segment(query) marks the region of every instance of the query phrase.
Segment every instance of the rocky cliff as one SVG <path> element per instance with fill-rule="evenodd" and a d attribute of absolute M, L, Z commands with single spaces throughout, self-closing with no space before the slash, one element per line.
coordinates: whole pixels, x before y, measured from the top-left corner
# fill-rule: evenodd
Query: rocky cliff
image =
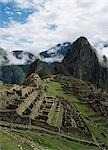
<path fill-rule="evenodd" d="M 98 59 L 95 52 L 94 48 L 93 48 L 85 37 L 80 37 L 73 43 L 68 52 L 64 58 L 62 62 L 67 69 L 69 73 L 75 77 L 76 78 L 78 78 L 82 80 L 89 81 L 94 84 L 104 89 L 108 90 L 108 68 L 105 67 L 99 64 Z M 103 56 L 103 60 L 105 64 L 104 57 L 106 56 Z"/>

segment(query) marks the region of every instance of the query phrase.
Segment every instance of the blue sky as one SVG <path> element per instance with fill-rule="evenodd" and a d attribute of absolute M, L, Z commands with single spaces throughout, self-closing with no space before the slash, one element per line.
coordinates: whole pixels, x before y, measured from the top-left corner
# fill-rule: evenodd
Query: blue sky
<path fill-rule="evenodd" d="M 0 46 L 8 51 L 20 49 L 34 53 L 36 56 L 40 52 L 50 48 L 54 46 L 59 43 L 67 42 L 67 41 L 71 42 L 75 41 L 78 37 L 82 36 L 86 36 L 92 44 L 97 50 L 99 57 L 104 54 L 108 55 L 108 49 L 103 46 L 108 43 L 108 0 L 93 0 L 95 1 L 88 0 L 0 0 Z"/>
<path fill-rule="evenodd" d="M 26 23 L 26 20 L 30 14 L 31 14 L 35 11 L 32 9 L 28 9 L 30 8 L 26 9 L 28 8 L 24 9 L 18 8 L 16 4 L 13 2 L 10 2 L 6 3 L 1 3 L 0 6 L 0 27 L 3 28 L 8 27 L 8 26 L 12 20 L 15 21 L 22 23 Z"/>

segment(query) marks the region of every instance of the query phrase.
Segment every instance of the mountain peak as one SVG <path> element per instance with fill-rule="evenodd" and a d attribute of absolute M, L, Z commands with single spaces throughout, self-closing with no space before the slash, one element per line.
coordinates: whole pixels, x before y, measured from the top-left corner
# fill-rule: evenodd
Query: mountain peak
<path fill-rule="evenodd" d="M 82 36 L 80 37 L 75 41 L 88 41 L 86 37 Z"/>
<path fill-rule="evenodd" d="M 82 80 L 89 81 L 92 83 L 97 85 L 97 86 L 105 89 L 108 90 L 108 79 L 107 81 L 108 73 L 108 69 L 102 66 L 101 66 L 99 62 L 96 54 L 93 47 L 90 44 L 87 39 L 88 38 L 82 37 L 80 37 L 73 43 L 69 50 L 67 54 L 62 61 L 65 66 L 69 72 L 71 74 L 76 78 L 78 78 Z M 104 61 L 107 62 L 107 60 L 105 56 L 104 57 Z"/>
<path fill-rule="evenodd" d="M 82 36 L 83 37 L 79 37 L 74 43 L 73 41 L 72 47 L 73 45 L 73 49 L 74 47 L 78 49 L 80 48 L 80 49 L 85 46 L 90 47 L 91 47 L 91 46 L 87 38 Z"/>

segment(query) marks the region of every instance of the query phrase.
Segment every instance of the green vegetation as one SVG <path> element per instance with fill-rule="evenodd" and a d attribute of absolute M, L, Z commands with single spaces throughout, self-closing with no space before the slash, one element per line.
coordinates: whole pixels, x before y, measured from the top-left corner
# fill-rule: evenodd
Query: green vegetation
<path fill-rule="evenodd" d="M 57 81 L 59 80 L 49 78 L 49 79 L 44 80 L 43 84 L 49 96 L 58 96 L 69 101 L 75 108 L 76 109 L 84 116 L 82 117 L 88 118 L 88 120 L 84 119 L 86 120 L 86 124 L 89 129 L 90 130 L 92 135 L 93 135 L 93 140 L 99 144 L 101 144 L 106 143 L 104 144 L 108 145 L 108 141 L 105 139 L 107 139 L 106 135 L 108 133 L 107 127 L 106 127 L 108 123 L 108 121 L 103 119 L 106 119 L 104 118 L 102 119 L 101 117 L 99 120 L 97 116 L 96 119 L 92 120 L 92 117 L 96 115 L 94 111 L 90 106 L 89 104 L 83 103 L 75 97 L 72 90 L 66 87 L 68 86 L 65 85 L 70 84 L 70 88 L 71 86 L 71 81 L 70 81 L 66 79 L 65 81 L 65 77 L 63 81 Z M 53 116 L 51 122 L 53 123 L 51 124 L 55 124 L 57 118 L 57 114 L 58 115 L 56 111 L 55 112 Z M 76 137 L 80 139 L 82 139 L 84 138 L 79 135 L 74 135 L 75 138 Z M 105 124 L 104 125 L 104 126 L 101 125 Z M 98 127 L 101 126 L 101 128 Z M 71 135 L 72 137 L 73 137 L 73 135 Z M 103 133 L 107 133 L 105 134 Z"/>
<path fill-rule="evenodd" d="M 75 102 L 74 104 L 78 110 L 83 114 L 81 115 L 88 117 L 86 116 L 90 116 L 95 115 L 95 113 L 91 107 L 87 104 L 86 104 L 79 102 Z"/>
<path fill-rule="evenodd" d="M 51 120 L 50 124 L 55 126 L 56 125 L 59 112 L 58 113 L 57 108 L 54 112 L 54 113 Z"/>
<path fill-rule="evenodd" d="M 97 117 L 99 118 L 94 117 L 96 118 L 92 118 L 93 121 L 96 125 L 97 126 L 102 129 L 107 137 L 108 139 L 108 119 L 107 119 L 103 117 Z"/>
<path fill-rule="evenodd" d="M 20 131 L 22 132 L 18 132 L 16 133 L 24 137 L 31 139 L 35 142 L 39 144 L 41 146 L 48 150 L 67 150 L 65 149 L 70 150 L 98 150 L 98 148 L 94 146 L 84 145 L 77 142 L 70 141 L 60 137 L 60 136 L 53 135 L 49 135 L 45 133 L 39 133 L 27 131 L 26 132 L 22 131 L 24 132 Z"/>
<path fill-rule="evenodd" d="M 108 139 L 104 132 L 103 133 L 102 129 L 96 126 L 93 121 L 86 120 L 86 124 L 91 132 L 92 134 L 98 142 L 99 144 L 103 144 L 104 142 L 108 147 Z"/>
<path fill-rule="evenodd" d="M 56 126 L 60 127 L 62 120 L 63 111 L 63 107 L 61 106 L 57 108 L 56 108 L 52 116 L 50 124 Z"/>
<path fill-rule="evenodd" d="M 0 129 L 0 149 L 3 150 L 21 150 L 21 148 L 24 150 L 33 150 L 32 146 L 31 148 L 31 142 L 30 144 L 27 140 L 20 138 L 22 137 L 17 136 L 9 131 L 9 130 Z"/>
<path fill-rule="evenodd" d="M 49 96 L 58 96 L 62 98 L 67 100 L 73 104 L 76 109 L 80 111 L 83 115 L 87 117 L 87 116 L 94 115 L 95 115 L 95 114 L 92 108 L 87 104 L 81 103 L 82 102 L 78 100 L 77 97 L 75 97 L 73 93 L 69 91 L 66 91 L 66 88 L 65 91 L 60 82 L 57 82 L 50 78 L 46 79 L 45 79 L 43 83 L 44 88 L 46 89 Z"/>
<path fill-rule="evenodd" d="M 95 146 L 86 145 L 76 142 L 67 140 L 59 136 L 46 134 L 47 133 L 40 133 L 29 131 L 10 131 L 6 129 L 0 129 L 0 148 L 3 150 L 35 150 L 67 150 L 97 150 L 99 149 Z"/>
<path fill-rule="evenodd" d="M 54 81 L 50 78 L 46 79 L 45 79 L 43 83 L 44 88 L 46 89 L 49 96 L 58 96 L 67 100 L 72 101 L 77 101 L 77 99 L 74 95 L 65 93 L 62 88 L 62 85 L 58 82 Z"/>
<path fill-rule="evenodd" d="M 3 150 L 22 150 L 33 150 L 44 150 L 94 150 L 98 150 L 99 148 L 95 146 L 92 146 L 88 144 L 85 144 L 73 141 L 69 139 L 63 138 L 64 131 L 62 131 L 56 135 L 52 132 L 48 132 L 51 134 L 49 134 L 43 131 L 31 132 L 33 131 L 14 131 L 16 130 L 11 131 L 6 129 L 1 128 L 0 131 L 0 148 Z M 71 88 L 64 86 L 69 83 L 65 80 L 62 83 L 52 78 L 48 78 L 43 80 L 42 85 L 45 91 L 47 92 L 48 96 L 54 96 L 61 97 L 61 100 L 64 99 L 71 103 L 74 108 L 79 111 L 82 115 L 88 128 L 89 129 L 92 136 L 93 137 L 88 136 L 88 135 L 77 132 L 76 130 L 66 134 L 65 136 L 70 137 L 75 140 L 75 139 L 79 140 L 88 141 L 93 141 L 98 145 L 103 145 L 108 146 L 108 140 L 107 142 L 108 136 L 107 137 L 108 132 L 107 125 L 108 125 L 108 121 L 103 117 L 101 117 L 95 116 L 95 112 L 93 110 L 89 105 L 90 104 L 83 103 L 75 96 L 74 95 Z M 50 124 L 56 126 L 61 121 L 61 117 L 60 117 L 63 112 L 62 108 L 60 107 L 61 108 L 56 108 L 54 112 L 52 113 L 52 117 L 50 121 Z M 69 80 L 70 84 L 72 83 Z M 2 90 L 2 86 L 1 84 L 1 88 Z"/>
<path fill-rule="evenodd" d="M 20 67 L 15 65 L 10 65 L 12 66 L 4 66 L 0 67 L 0 80 L 4 82 L 4 83 L 13 84 L 20 84 L 24 81 L 25 77 L 25 73 L 24 72 Z"/>

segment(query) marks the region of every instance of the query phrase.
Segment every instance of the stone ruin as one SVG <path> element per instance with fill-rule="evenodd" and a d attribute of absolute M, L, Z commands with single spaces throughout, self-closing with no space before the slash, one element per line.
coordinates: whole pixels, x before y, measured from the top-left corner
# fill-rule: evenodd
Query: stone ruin
<path fill-rule="evenodd" d="M 0 109 L 0 120 L 4 122 L 9 122 L 15 124 L 19 124 L 33 126 L 31 125 L 36 126 L 44 128 L 55 131 L 59 131 L 70 132 L 74 130 L 79 131 L 80 133 L 84 132 L 82 133 L 90 134 L 88 129 L 83 118 L 79 112 L 74 108 L 74 106 L 65 100 L 60 98 L 60 97 L 47 96 L 45 92 L 42 88 L 40 88 L 41 82 L 38 76 L 34 74 L 33 74 L 24 82 L 27 83 L 20 86 L 19 85 L 15 85 L 9 90 L 5 91 L 5 94 L 1 95 L 0 100 L 4 102 L 1 108 Z M 38 80 L 37 84 L 30 84 L 28 87 L 28 83 L 30 77 L 31 81 L 35 78 L 37 78 L 34 80 Z M 30 82 L 33 83 L 35 83 L 34 82 Z"/>
<path fill-rule="evenodd" d="M 64 91 L 67 87 L 68 91 L 70 90 L 71 94 L 73 92 L 78 98 L 82 103 L 86 103 L 90 105 L 90 107 L 95 111 L 97 115 L 101 116 L 106 117 L 108 116 L 108 96 L 107 92 L 102 92 L 102 90 L 95 87 L 90 83 L 89 82 L 87 83 L 81 80 L 77 79 L 71 77 L 71 78 L 66 80 L 63 76 L 58 76 L 57 80 L 60 81 L 62 80 L 61 84 L 63 85 Z"/>
<path fill-rule="evenodd" d="M 72 129 L 76 129 L 78 131 L 82 132 L 89 133 L 89 132 L 85 124 L 83 119 L 79 113 L 66 101 L 65 100 L 61 100 L 52 96 L 46 96 L 43 91 L 42 91 L 36 87 L 30 86 L 20 85 L 22 86 L 17 86 L 11 89 L 10 91 L 8 90 L 6 95 L 2 97 L 5 103 L 7 104 L 5 104 L 3 109 L 0 109 L 0 119 L 1 121 L 10 122 L 15 124 L 32 125 L 41 127 L 55 131 L 63 130 L 66 132 L 68 132 L 72 130 Z M 56 120 L 54 124 L 52 124 L 52 118 L 54 117 L 55 111 L 57 115 L 56 118 Z"/>
<path fill-rule="evenodd" d="M 23 85 L 32 86 L 38 88 L 42 87 L 41 86 L 41 80 L 38 74 L 36 73 L 32 73 L 31 75 L 26 78 L 23 84 Z"/>
<path fill-rule="evenodd" d="M 76 111 L 73 106 L 68 103 L 69 102 L 63 101 L 62 100 L 63 108 L 64 108 L 63 117 L 62 125 L 64 129 L 65 130 L 69 131 L 78 130 L 81 132 L 85 132 L 85 133 L 89 134 L 89 130 L 88 127 L 87 127 L 85 122 L 82 116 L 79 112 L 80 111 Z"/>
<path fill-rule="evenodd" d="M 78 98 L 82 101 L 88 103 L 91 107 L 97 114 L 101 116 L 106 116 L 104 117 L 108 116 L 108 106 L 101 102 L 107 101 L 107 97 L 108 99 L 107 95 L 104 99 L 104 96 L 103 96 L 93 88 L 91 87 L 92 88 L 87 88 L 86 86 L 84 87 L 83 85 L 83 87 L 80 85 L 76 86 L 74 89 L 75 93 L 77 93 Z"/>

